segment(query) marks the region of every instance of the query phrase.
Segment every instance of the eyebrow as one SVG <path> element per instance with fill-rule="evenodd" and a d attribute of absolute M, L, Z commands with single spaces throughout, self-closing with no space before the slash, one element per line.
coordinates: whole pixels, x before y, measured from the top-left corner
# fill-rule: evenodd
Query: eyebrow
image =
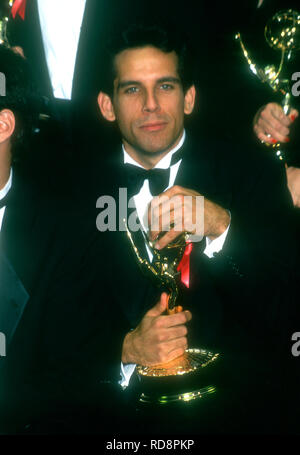
<path fill-rule="evenodd" d="M 143 84 L 139 81 L 133 80 L 123 80 L 125 81 L 120 81 L 117 86 L 117 90 L 128 87 L 129 86 L 136 85 L 140 86 Z M 159 84 L 160 83 L 171 82 L 175 84 L 181 84 L 181 82 L 180 78 L 172 76 L 167 76 L 160 78 L 155 82 Z"/>

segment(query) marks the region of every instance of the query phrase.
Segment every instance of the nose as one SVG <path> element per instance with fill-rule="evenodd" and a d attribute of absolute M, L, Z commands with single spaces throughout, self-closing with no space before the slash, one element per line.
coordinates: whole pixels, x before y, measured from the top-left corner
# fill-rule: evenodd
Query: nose
<path fill-rule="evenodd" d="M 147 91 L 144 96 L 144 100 L 143 111 L 148 112 L 154 112 L 158 110 L 159 110 L 159 104 L 158 100 L 154 91 Z"/>

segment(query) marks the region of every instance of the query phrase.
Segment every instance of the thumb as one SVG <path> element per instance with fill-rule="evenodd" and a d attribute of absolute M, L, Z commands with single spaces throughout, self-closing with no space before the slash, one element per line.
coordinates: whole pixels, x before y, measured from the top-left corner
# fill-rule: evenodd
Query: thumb
<path fill-rule="evenodd" d="M 168 302 L 168 298 L 169 298 L 168 294 L 164 292 L 164 293 L 161 294 L 161 298 L 160 299 L 155 306 L 150 309 L 146 314 L 146 316 L 153 317 L 157 317 L 161 315 L 167 308 Z"/>

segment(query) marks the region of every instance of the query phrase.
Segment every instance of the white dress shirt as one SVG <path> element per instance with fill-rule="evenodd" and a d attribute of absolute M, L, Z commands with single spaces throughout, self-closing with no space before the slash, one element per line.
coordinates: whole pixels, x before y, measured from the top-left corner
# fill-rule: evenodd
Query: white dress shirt
<path fill-rule="evenodd" d="M 147 214 L 148 205 L 153 198 L 150 192 L 149 183 L 148 179 L 146 179 L 143 184 L 143 185 L 138 194 L 134 195 L 134 201 L 139 219 L 142 227 L 145 232 L 145 217 Z M 170 175 L 169 184 L 166 190 L 170 188 L 174 185 L 176 177 L 182 161 L 181 159 L 176 163 L 170 166 L 172 156 L 176 151 L 180 149 L 184 142 L 186 134 L 184 130 L 181 140 L 176 147 L 175 147 L 157 163 L 154 168 L 159 169 L 167 169 L 170 167 Z M 212 241 L 206 237 L 206 247 L 204 252 L 209 258 L 213 258 L 215 253 L 219 252 L 223 246 L 229 229 L 229 225 L 222 235 Z M 135 364 L 129 364 L 125 365 L 121 364 L 121 379 L 120 383 L 123 388 L 127 387 L 131 376 L 135 368 Z M 138 163 L 128 154 L 123 145 L 124 162 L 139 167 L 143 167 Z M 153 256 L 149 249 L 147 248 L 150 262 Z"/>
<path fill-rule="evenodd" d="M 44 47 L 49 74 L 53 90 L 54 97 L 64 99 L 71 99 L 74 71 L 80 34 L 86 2 L 86 0 L 38 0 L 38 9 Z"/>
<path fill-rule="evenodd" d="M 12 169 L 11 169 L 9 178 L 5 186 L 0 191 L 0 200 L 2 200 L 8 193 L 11 187 L 12 183 L 12 176 L 13 174 Z M 5 206 L 0 209 L 0 231 L 1 231 L 3 219 L 4 218 L 5 210 L 6 207 Z"/>

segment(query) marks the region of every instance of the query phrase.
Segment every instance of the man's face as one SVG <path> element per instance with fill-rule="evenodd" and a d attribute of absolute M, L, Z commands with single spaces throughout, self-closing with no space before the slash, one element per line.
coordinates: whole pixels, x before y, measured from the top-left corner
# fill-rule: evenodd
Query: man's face
<path fill-rule="evenodd" d="M 183 132 L 184 124 L 184 115 L 192 112 L 194 104 L 195 90 L 192 86 L 184 95 L 177 69 L 177 57 L 175 53 L 165 53 L 154 47 L 143 47 L 124 51 L 117 55 L 115 61 L 116 72 L 117 76 L 114 82 L 114 92 L 110 120 L 117 120 L 126 150 L 135 154 L 160 154 L 168 151 L 178 143 Z"/>

